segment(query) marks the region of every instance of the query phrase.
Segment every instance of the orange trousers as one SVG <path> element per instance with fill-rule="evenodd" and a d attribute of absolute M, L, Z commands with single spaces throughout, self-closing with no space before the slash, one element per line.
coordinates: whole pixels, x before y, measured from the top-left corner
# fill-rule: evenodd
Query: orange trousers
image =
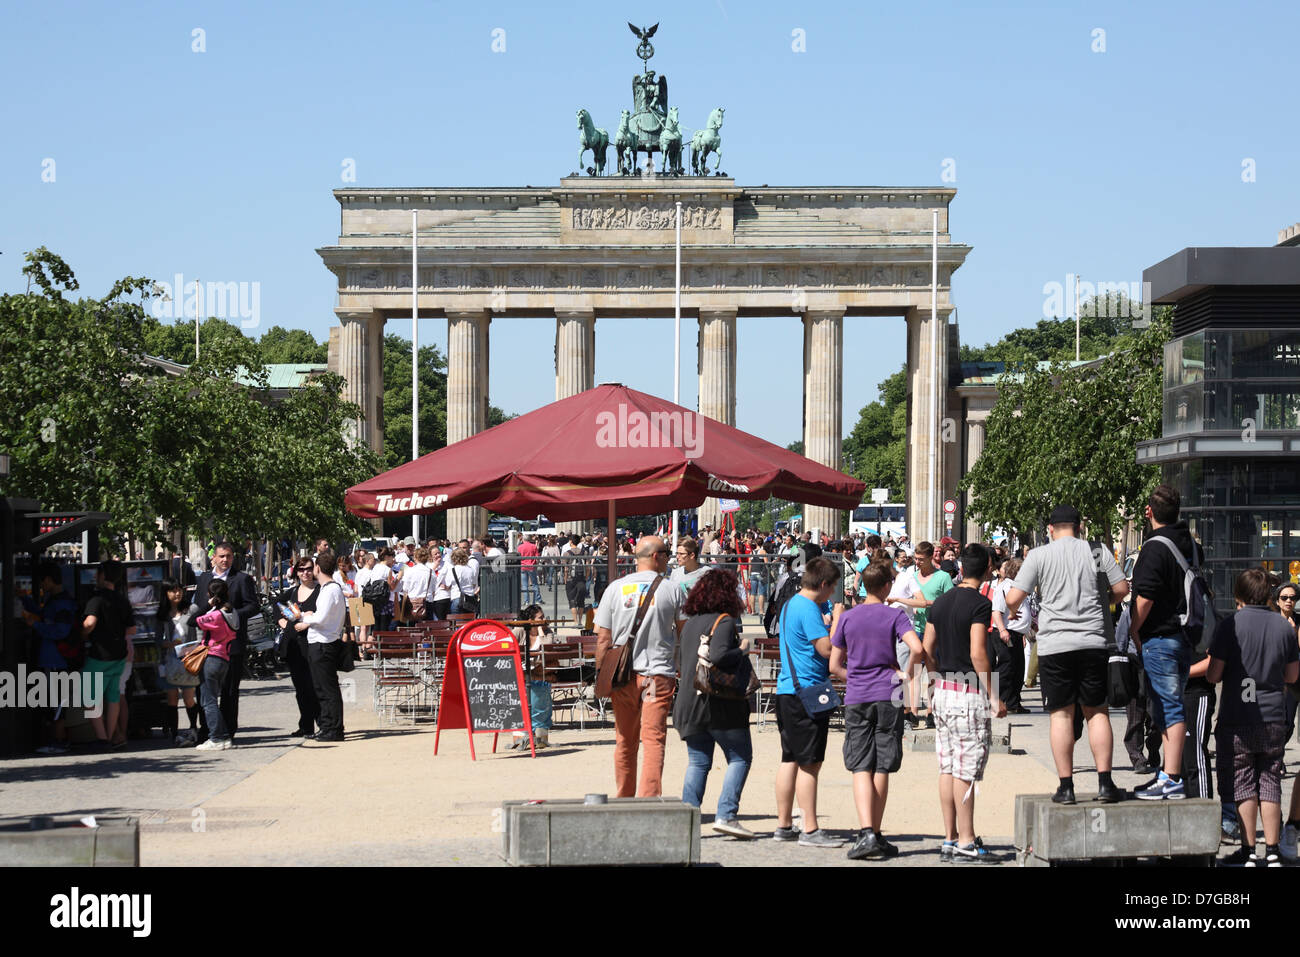
<path fill-rule="evenodd" d="M 677 679 L 665 676 L 648 676 L 637 674 L 635 680 L 613 690 L 612 695 L 616 737 L 614 757 L 617 797 L 653 797 L 662 795 L 662 777 L 668 721 Z M 644 749 L 639 788 L 637 786 L 637 754 L 642 745 Z"/>

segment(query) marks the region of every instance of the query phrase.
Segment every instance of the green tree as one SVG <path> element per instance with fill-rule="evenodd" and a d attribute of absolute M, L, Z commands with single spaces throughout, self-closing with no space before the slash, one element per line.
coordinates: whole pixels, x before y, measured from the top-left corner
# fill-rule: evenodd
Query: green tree
<path fill-rule="evenodd" d="M 997 361 L 1012 363 L 1075 360 L 1075 320 L 1066 318 L 1040 319 L 1033 327 L 1015 329 L 994 343 L 977 347 L 962 344 L 959 359 L 964 362 Z M 1079 359 L 1090 360 L 1112 352 L 1117 340 L 1131 329 L 1132 315 L 1139 311 L 1121 293 L 1101 298 L 1095 297 L 1081 303 L 1079 328 L 1080 342 Z"/>
<path fill-rule="evenodd" d="M 190 365 L 195 359 L 194 320 L 182 320 L 167 325 L 150 315 L 143 315 L 141 333 L 145 354 L 166 359 L 184 365 Z M 237 325 L 220 318 L 205 318 L 200 325 L 200 356 L 205 349 L 224 343 L 252 342 Z"/>
<path fill-rule="evenodd" d="M 277 325 L 267 330 L 262 336 L 259 342 L 262 361 L 267 364 L 296 363 L 325 363 L 328 359 L 328 344 L 317 342 L 311 334 L 302 329 L 286 329 Z"/>
<path fill-rule="evenodd" d="M 907 408 L 907 379 L 905 365 L 878 385 L 879 398 L 863 408 L 853 430 L 843 443 L 845 468 L 848 473 L 864 481 L 869 488 L 890 487 L 891 494 L 901 496 L 905 483 Z"/>
<path fill-rule="evenodd" d="M 1136 442 L 1156 437 L 1160 433 L 1163 348 L 1171 332 L 1171 309 L 1157 309 L 1150 326 L 1118 336 L 1111 355 L 1084 366 L 1069 367 L 1059 360 L 1045 369 L 1028 368 L 1020 375 L 1008 374 L 999 381 L 999 398 L 987 421 L 984 454 L 959 485 L 960 490 L 974 489 L 971 512 L 986 525 L 1024 532 L 1039 529 L 1052 505 L 1064 502 L 1076 505 L 1094 534 L 1108 540 L 1125 521 L 1133 519 L 1159 477 L 1156 467 L 1136 465 Z"/>
<path fill-rule="evenodd" d="M 11 455 L 11 475 L 2 481 L 5 494 L 33 498 L 49 509 L 106 511 L 112 516 L 102 535 L 151 534 L 156 514 L 152 504 L 170 480 L 148 446 L 142 447 L 139 434 L 145 411 L 140 382 L 151 374 L 140 360 L 144 352 L 142 303 L 153 283 L 133 276 L 120 281 L 103 298 L 71 300 L 64 295 L 80 288 L 72 271 L 58 256 L 43 247 L 25 255 L 29 289 L 25 294 L 0 296 L 0 404 L 6 411 L 0 419 L 0 447 Z"/>
<path fill-rule="evenodd" d="M 0 297 L 0 401 L 9 412 L 0 423 L 0 447 L 11 454 L 11 475 L 3 483 L 3 493 L 37 499 L 47 509 L 104 511 L 111 516 L 100 537 L 110 549 L 124 535 L 164 544 L 157 519 L 197 535 L 259 538 L 280 533 L 337 537 L 366 527 L 343 510 L 345 488 L 375 473 L 379 460 L 368 450 L 347 447 L 343 427 L 358 411 L 341 400 L 341 379 L 329 375 L 275 406 L 269 402 L 258 344 L 221 320 L 204 321 L 200 362 L 193 362 L 192 327 L 163 326 L 143 311 L 153 282 L 138 278 L 121 279 L 103 299 L 68 300 L 63 293 L 79 288 L 70 267 L 43 247 L 28 255 L 25 272 L 40 291 Z M 143 361 L 143 356 L 160 354 L 190 366 L 179 376 L 166 375 Z"/>

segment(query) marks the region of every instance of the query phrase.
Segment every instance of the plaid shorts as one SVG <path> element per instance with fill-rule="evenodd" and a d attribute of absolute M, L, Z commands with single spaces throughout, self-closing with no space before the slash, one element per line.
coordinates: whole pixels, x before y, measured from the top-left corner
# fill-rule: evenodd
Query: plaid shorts
<path fill-rule="evenodd" d="M 982 691 L 952 690 L 940 682 L 933 687 L 931 704 L 936 726 L 936 748 L 938 753 L 940 774 L 949 774 L 963 781 L 981 781 L 987 763 L 991 741 L 991 718 L 988 699 Z"/>
<path fill-rule="evenodd" d="M 1286 733 L 1286 725 L 1280 722 L 1221 728 L 1216 731 L 1216 760 L 1230 760 L 1232 769 L 1233 799 L 1238 802 L 1257 799 L 1261 802 L 1281 803 L 1281 772 Z"/>

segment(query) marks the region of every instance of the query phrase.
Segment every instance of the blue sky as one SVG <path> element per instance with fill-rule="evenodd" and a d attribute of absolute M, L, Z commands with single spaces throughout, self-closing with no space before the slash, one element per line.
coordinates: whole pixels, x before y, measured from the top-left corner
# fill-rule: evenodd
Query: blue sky
<path fill-rule="evenodd" d="M 0 35 L 0 130 L 0 291 L 22 290 L 22 253 L 44 243 L 70 261 L 86 293 L 99 295 L 124 274 L 261 283 L 261 324 L 301 327 L 323 340 L 333 320 L 334 281 L 313 250 L 337 238 L 342 163 L 355 159 L 358 186 L 553 185 L 575 166 L 574 110 L 581 106 L 612 130 L 639 65 L 625 20 L 660 22 L 653 65 L 667 75 L 685 127 L 698 128 L 714 105 L 726 106 L 725 168 L 742 185 L 940 186 L 943 162 L 955 160 L 953 238 L 974 248 L 953 282 L 963 341 L 979 345 L 1042 316 L 1045 285 L 1075 271 L 1092 280 L 1138 282 L 1143 269 L 1188 245 L 1272 245 L 1278 229 L 1300 220 L 1300 128 L 1296 121 L 1294 41 L 1300 33 L 1300 7 L 1281 3 L 907 4 L 658 2 L 645 14 L 587 3 L 46 3 L 9 6 Z M 794 318 L 742 322 L 739 335 L 738 426 L 782 444 L 799 437 L 801 332 Z M 525 412 L 553 399 L 552 322 L 499 319 L 492 326 L 491 399 L 509 412 Z M 666 396 L 672 393 L 672 321 L 598 321 L 596 376 Z M 844 432 L 905 355 L 900 319 L 855 319 L 845 322 Z M 683 323 L 683 404 L 695 404 L 694 321 Z M 446 322 L 427 320 L 420 337 L 446 348 Z M 192 52 L 194 29 L 204 30 L 205 53 Z M 492 52 L 496 28 L 505 30 L 505 52 Z M 794 30 L 804 31 L 806 52 L 792 50 Z M 409 323 L 391 321 L 388 330 L 409 336 Z"/>

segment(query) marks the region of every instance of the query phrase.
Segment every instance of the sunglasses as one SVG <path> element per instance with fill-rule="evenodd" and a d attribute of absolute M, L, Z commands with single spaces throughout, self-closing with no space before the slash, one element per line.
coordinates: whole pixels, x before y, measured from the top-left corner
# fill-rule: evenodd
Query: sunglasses
<path fill-rule="evenodd" d="M 1292 602 L 1296 601 L 1297 597 L 1295 594 L 1286 594 L 1278 596 L 1278 601 L 1285 601 Z"/>

